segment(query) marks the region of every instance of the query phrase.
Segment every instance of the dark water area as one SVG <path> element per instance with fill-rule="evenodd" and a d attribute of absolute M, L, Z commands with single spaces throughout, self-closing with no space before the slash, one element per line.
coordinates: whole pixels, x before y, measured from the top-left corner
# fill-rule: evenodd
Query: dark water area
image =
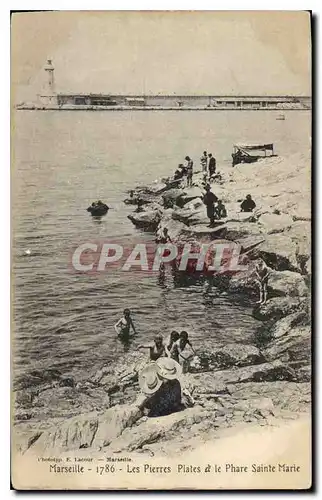
<path fill-rule="evenodd" d="M 170 175 L 188 153 L 197 163 L 205 148 L 216 156 L 219 169 L 230 168 L 232 145 L 237 142 L 273 142 L 278 155 L 286 155 L 297 152 L 308 144 L 310 121 L 309 112 L 285 111 L 286 121 L 276 121 L 277 112 L 169 112 L 52 112 L 19 111 L 14 116 L 14 126 L 12 188 L 12 266 L 14 338 L 13 353 L 15 377 L 27 377 L 30 370 L 56 368 L 79 379 L 87 377 L 105 363 L 113 363 L 125 350 L 117 338 L 113 326 L 126 306 L 131 309 L 138 334 L 129 349 L 133 349 L 159 332 L 167 335 L 173 329 L 188 331 L 196 348 L 215 342 L 250 342 L 259 323 L 250 315 L 254 304 L 247 298 L 230 296 L 213 288 L 210 293 L 205 283 L 183 286 L 175 283 L 169 270 L 161 282 L 157 273 L 115 270 L 91 275 L 81 275 L 72 271 L 71 256 L 74 249 L 81 243 L 113 240 L 130 248 L 133 243 L 154 241 L 154 235 L 137 231 L 127 217 L 132 208 L 123 203 L 127 191 L 138 184 L 149 183 L 160 177 Z M 90 203 L 100 198 L 112 208 L 108 215 L 99 220 L 92 218 L 86 210 Z"/>

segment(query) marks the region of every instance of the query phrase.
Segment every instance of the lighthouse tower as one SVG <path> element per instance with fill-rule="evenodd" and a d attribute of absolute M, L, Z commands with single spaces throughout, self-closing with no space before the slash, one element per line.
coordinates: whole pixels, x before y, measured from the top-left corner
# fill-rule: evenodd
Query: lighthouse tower
<path fill-rule="evenodd" d="M 49 94 L 53 94 L 55 90 L 54 73 L 54 67 L 51 60 L 49 59 L 48 59 L 44 69 L 47 75 L 47 81 Z"/>
<path fill-rule="evenodd" d="M 41 103 L 45 105 L 53 105 L 57 104 L 57 98 L 55 89 L 54 67 L 51 59 L 48 59 L 46 64 L 44 68 L 46 75 L 46 79 L 44 87 L 42 92 L 40 96 Z"/>

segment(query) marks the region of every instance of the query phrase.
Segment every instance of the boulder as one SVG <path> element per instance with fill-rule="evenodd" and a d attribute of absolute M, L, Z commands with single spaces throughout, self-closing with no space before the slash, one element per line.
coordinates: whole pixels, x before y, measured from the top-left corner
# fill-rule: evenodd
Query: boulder
<path fill-rule="evenodd" d="M 303 270 L 304 274 L 309 275 L 313 274 L 312 273 L 311 262 L 311 257 L 309 257 L 309 259 L 305 262 Z"/>
<path fill-rule="evenodd" d="M 234 411 L 238 410 L 243 411 L 249 413 L 257 413 L 265 418 L 270 415 L 274 415 L 275 407 L 274 409 L 274 404 L 271 398 L 267 397 L 251 397 L 250 399 L 239 401 L 234 407 Z"/>
<path fill-rule="evenodd" d="M 268 286 L 268 290 L 269 296 L 289 296 L 293 297 L 300 296 L 304 296 L 308 295 L 308 289 L 306 285 L 305 281 L 302 275 L 298 273 L 290 271 L 279 271 L 271 270 L 269 274 Z"/>
<path fill-rule="evenodd" d="M 200 187 L 194 186 L 190 188 L 185 188 L 184 191 L 178 199 L 176 204 L 180 207 L 184 206 L 191 201 L 197 198 L 202 199 L 204 195 L 204 192 Z"/>
<path fill-rule="evenodd" d="M 169 189 L 162 194 L 163 204 L 165 208 L 173 208 L 176 204 L 177 206 L 177 201 L 182 195 L 183 191 L 180 189 Z"/>
<path fill-rule="evenodd" d="M 312 372 L 312 368 L 311 364 L 300 367 L 297 371 L 297 374 L 299 382 L 311 382 Z"/>
<path fill-rule="evenodd" d="M 182 178 L 180 179 L 175 179 L 171 178 L 166 181 L 167 189 L 180 188 L 182 184 Z"/>
<path fill-rule="evenodd" d="M 265 359 L 257 347 L 247 344 L 227 344 L 216 351 L 213 355 L 212 360 L 212 364 L 217 367 L 223 369 L 234 366 L 239 367 L 243 366 L 259 364 L 266 360 Z"/>
<path fill-rule="evenodd" d="M 300 361 L 306 365 L 310 362 L 311 354 L 311 330 L 310 326 L 295 326 L 287 333 L 273 340 L 263 352 L 264 355 L 268 361 L 279 359 L 285 363 Z"/>
<path fill-rule="evenodd" d="M 236 241 L 246 237 L 255 236 L 258 238 L 261 236 L 261 230 L 257 222 L 245 222 L 243 221 L 239 222 L 229 219 L 228 219 L 224 226 L 224 230 L 222 236 L 223 237 L 229 240 Z"/>
<path fill-rule="evenodd" d="M 292 240 L 295 244 L 297 261 L 301 271 L 305 273 L 305 267 L 307 262 L 311 257 L 311 234 L 312 228 L 309 222 L 298 221 L 294 222 L 287 234 Z"/>
<path fill-rule="evenodd" d="M 259 294 L 259 286 L 256 280 L 254 271 L 252 265 L 248 270 L 237 273 L 231 277 L 229 281 L 228 288 L 230 292 L 235 293 L 245 292 L 255 294 L 255 293 Z"/>
<path fill-rule="evenodd" d="M 289 333 L 295 326 L 300 326 L 305 325 L 307 326 L 309 320 L 306 312 L 302 310 L 298 311 L 297 311 L 279 320 L 273 324 L 270 329 L 271 336 L 273 339 L 277 339 Z"/>
<path fill-rule="evenodd" d="M 203 208 L 205 211 L 205 206 L 202 200 L 198 198 L 196 198 L 192 200 L 184 205 L 183 210 L 190 210 L 192 211 Z"/>
<path fill-rule="evenodd" d="M 161 210 L 149 210 L 144 212 L 134 213 L 128 216 L 129 220 L 138 228 L 141 228 L 147 230 L 154 231 L 157 227 L 160 222 L 162 213 L 161 214 Z"/>
<path fill-rule="evenodd" d="M 252 381 L 257 382 L 264 381 L 287 380 L 292 381 L 297 379 L 295 370 L 287 366 L 283 363 L 279 361 L 274 361 L 270 363 L 264 363 L 252 366 L 242 367 L 236 369 L 232 369 L 214 372 L 214 376 L 218 382 L 229 385 L 244 382 L 248 382 Z"/>
<path fill-rule="evenodd" d="M 253 316 L 257 319 L 265 321 L 271 319 L 278 320 L 294 312 L 300 308 L 302 304 L 303 299 L 292 297 L 278 297 L 267 300 L 266 304 L 262 304 L 254 309 Z"/>
<path fill-rule="evenodd" d="M 289 215 L 282 213 L 278 215 L 273 213 L 266 213 L 261 215 L 259 220 L 259 224 L 262 229 L 262 232 L 269 234 L 274 234 L 283 232 L 291 228 L 293 223 L 293 219 Z"/>
<path fill-rule="evenodd" d="M 100 449 L 105 446 L 107 446 L 115 439 L 122 434 L 125 428 L 131 426 L 141 418 L 143 414 L 141 409 L 137 406 L 133 405 L 117 405 L 108 410 L 102 415 L 100 416 L 98 429 L 92 444 L 93 448 Z"/>
<path fill-rule="evenodd" d="M 223 238 L 225 225 L 218 221 L 218 226 L 213 227 L 209 227 L 205 224 L 201 224 L 190 226 L 185 226 L 184 231 L 186 235 L 193 237 L 199 240 L 200 239 L 211 241 L 212 240 L 220 238 Z"/>
<path fill-rule="evenodd" d="M 265 241 L 259 246 L 257 251 L 259 256 L 265 261 L 267 265 L 276 270 L 282 271 L 289 270 L 297 272 L 301 272 L 301 269 L 298 263 L 296 252 L 296 245 L 288 235 L 283 233 L 281 234 L 271 234 L 265 235 Z"/>
<path fill-rule="evenodd" d="M 242 405 L 248 405 L 252 406 L 252 400 L 255 399 L 268 398 L 273 402 L 275 415 L 280 416 L 282 411 L 294 411 L 298 413 L 310 410 L 311 392 L 311 387 L 309 382 L 294 382 L 282 380 L 276 380 L 278 381 L 251 382 L 236 384 L 230 387 L 232 397 L 238 401 L 237 406 Z M 298 374 L 299 370 L 297 370 L 297 376 L 299 379 Z"/>
<path fill-rule="evenodd" d="M 140 191 L 144 193 L 148 193 L 156 195 L 162 193 L 170 187 L 165 183 L 163 182 L 156 182 L 148 186 L 143 186 L 139 188 L 139 192 Z"/>
<path fill-rule="evenodd" d="M 119 452 L 125 450 L 131 451 L 142 448 L 144 445 L 164 439 L 171 439 L 174 432 L 176 438 L 180 429 L 189 429 L 195 424 L 215 416 L 198 405 L 193 408 L 189 408 L 166 416 L 148 419 L 144 421 L 139 425 L 125 430 L 119 438 L 114 441 L 108 449 L 109 452 Z"/>
<path fill-rule="evenodd" d="M 96 432 L 98 428 L 98 417 L 96 412 L 89 414 L 83 414 L 66 420 L 63 424 L 55 426 L 43 432 L 41 435 L 29 449 L 27 452 L 28 454 L 31 449 L 32 453 L 54 452 L 55 449 L 58 452 L 90 447 L 93 441 Z"/>
<path fill-rule="evenodd" d="M 109 407 L 110 403 L 108 394 L 101 388 L 92 389 L 88 388 L 81 389 L 73 387 L 54 387 L 41 392 L 34 399 L 32 408 L 33 414 L 38 416 L 55 417 L 76 415 L 84 411 L 88 412 L 99 409 L 105 409 Z"/>
<path fill-rule="evenodd" d="M 239 212 L 239 204 L 232 203 L 228 203 L 226 204 L 225 204 L 228 216 L 229 223 L 230 222 L 255 222 L 257 221 L 257 217 L 255 213 L 251 212 Z"/>
<path fill-rule="evenodd" d="M 209 225 L 209 220 L 206 215 L 206 211 L 204 206 L 199 206 L 197 210 L 192 209 L 184 207 L 183 209 L 174 210 L 172 217 L 175 220 L 177 220 L 189 226 L 195 225 L 199 225 L 204 224 L 206 227 L 208 223 Z"/>
<path fill-rule="evenodd" d="M 199 352 L 200 364 L 203 370 L 211 370 L 209 371 L 228 368 L 234 366 L 238 367 L 262 363 L 265 360 L 258 348 L 252 345 L 246 344 L 227 344 L 210 351 L 210 350 L 205 349 L 201 352 Z"/>
<path fill-rule="evenodd" d="M 218 397 L 225 394 L 230 394 L 229 390 L 226 384 L 216 378 L 213 373 L 203 371 L 199 373 L 190 373 L 186 374 L 183 380 L 182 384 L 183 388 L 187 388 L 191 394 L 195 397 L 199 395 L 206 396 L 206 398 L 213 397 L 213 398 Z"/>
<path fill-rule="evenodd" d="M 116 405 L 98 416 L 97 412 L 84 414 L 65 420 L 62 424 L 54 426 L 43 432 L 41 434 L 30 448 L 33 452 L 41 453 L 45 452 L 60 452 L 92 447 L 98 449 L 108 444 L 122 433 L 125 428 L 132 425 L 142 417 L 142 412 L 136 405 Z"/>
<path fill-rule="evenodd" d="M 254 234 L 254 235 L 242 237 L 243 238 L 238 238 L 234 241 L 237 243 L 241 246 L 243 251 L 246 252 L 256 251 L 257 247 L 259 247 L 261 243 L 265 242 L 265 236 L 262 234 Z"/>
<path fill-rule="evenodd" d="M 185 224 L 177 220 L 175 220 L 170 217 L 162 217 L 157 229 L 157 235 L 163 233 L 163 229 L 166 227 L 168 229 L 168 233 L 170 237 L 173 242 L 183 240 L 187 239 L 186 238 L 186 228 L 187 228 Z"/>
<path fill-rule="evenodd" d="M 48 368 L 50 369 L 38 370 L 36 369 L 28 371 L 27 373 L 21 376 L 17 376 L 14 384 L 14 388 L 19 390 L 28 389 L 32 387 L 37 387 L 46 385 L 50 385 L 60 380 L 62 376 L 61 372 L 55 368 Z"/>

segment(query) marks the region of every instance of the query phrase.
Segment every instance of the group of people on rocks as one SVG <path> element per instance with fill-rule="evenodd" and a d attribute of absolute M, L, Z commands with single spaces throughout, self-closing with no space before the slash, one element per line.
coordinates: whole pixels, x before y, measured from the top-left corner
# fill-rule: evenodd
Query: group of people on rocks
<path fill-rule="evenodd" d="M 207 174 L 208 172 L 209 178 L 210 178 L 214 176 L 216 172 L 216 161 L 215 157 L 213 157 L 212 153 L 207 153 L 207 151 L 204 151 L 203 154 L 200 159 L 200 163 L 202 171 Z"/>
<path fill-rule="evenodd" d="M 206 191 L 203 200 L 207 210 L 207 216 L 210 221 L 209 227 L 213 227 L 216 220 L 226 219 L 227 215 L 227 211 L 223 202 L 211 191 L 211 185 L 208 183 L 216 177 L 216 159 L 212 154 L 204 151 L 200 159 L 201 168 L 204 175 L 203 185 Z M 179 164 L 177 169 L 174 174 L 173 179 L 176 180 L 184 178 L 186 175 L 187 181 L 187 187 L 191 187 L 193 179 L 193 160 L 187 155 L 183 164 Z M 248 194 L 241 204 L 240 208 L 242 212 L 251 212 L 255 209 L 256 205 L 250 194 Z"/>
<path fill-rule="evenodd" d="M 173 176 L 174 180 L 184 179 L 182 178 L 186 177 L 187 181 L 187 187 L 192 187 L 193 173 L 193 160 L 188 156 L 186 156 L 184 162 L 184 163 L 178 165 L 178 167 Z"/>
<path fill-rule="evenodd" d="M 149 350 L 150 360 L 155 361 L 161 357 L 169 357 L 181 365 L 183 373 L 186 373 L 189 369 L 189 365 L 191 360 L 195 354 L 195 351 L 192 345 L 187 332 L 182 330 L 180 334 L 176 331 L 172 331 L 165 343 L 162 334 L 155 336 L 153 344 L 138 345 L 138 349 L 144 348 Z"/>
<path fill-rule="evenodd" d="M 195 354 L 195 352 L 188 335 L 187 331 L 178 332 L 173 330 L 165 342 L 161 334 L 156 335 L 152 343 L 138 345 L 138 349 L 147 349 L 149 352 L 149 357 L 150 361 L 156 361 L 162 357 L 168 357 L 174 360 L 181 365 L 183 373 L 186 373 L 189 369 L 189 365 L 191 360 Z M 124 309 L 123 315 L 114 326 L 116 332 L 120 340 L 131 337 L 131 329 L 134 335 L 138 333 L 137 332 L 132 319 L 130 309 Z"/>
<path fill-rule="evenodd" d="M 193 179 L 193 167 L 194 163 L 192 159 L 188 156 L 186 156 L 184 162 L 178 165 L 178 167 L 175 172 L 173 178 L 175 180 L 183 179 L 185 176 L 187 180 L 187 187 L 191 187 Z M 216 160 L 211 153 L 208 154 L 205 150 L 202 156 L 201 155 L 200 161 L 201 169 L 204 174 L 204 180 L 210 180 L 214 178 L 216 174 Z"/>
<path fill-rule="evenodd" d="M 227 218 L 227 211 L 225 206 L 221 200 L 211 191 L 211 186 L 207 183 L 205 187 L 206 192 L 203 198 L 203 202 L 206 206 L 207 212 L 207 216 L 210 220 L 210 223 L 208 227 L 212 227 L 215 225 L 215 221 L 218 220 Z M 240 206 L 241 212 L 251 212 L 256 208 L 256 204 L 249 193 L 246 197 L 242 202 Z"/>

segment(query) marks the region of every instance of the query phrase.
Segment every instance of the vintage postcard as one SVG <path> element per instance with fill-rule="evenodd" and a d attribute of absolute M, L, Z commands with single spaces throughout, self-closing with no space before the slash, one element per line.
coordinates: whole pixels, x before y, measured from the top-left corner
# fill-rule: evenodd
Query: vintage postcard
<path fill-rule="evenodd" d="M 38 12 L 14 12 L 11 27 L 12 181 L 12 373 L 11 478 L 14 489 L 77 490 L 114 489 L 147 490 L 231 490 L 262 489 L 303 490 L 311 488 L 311 16 L 307 11 L 157 11 L 74 11 Z"/>

